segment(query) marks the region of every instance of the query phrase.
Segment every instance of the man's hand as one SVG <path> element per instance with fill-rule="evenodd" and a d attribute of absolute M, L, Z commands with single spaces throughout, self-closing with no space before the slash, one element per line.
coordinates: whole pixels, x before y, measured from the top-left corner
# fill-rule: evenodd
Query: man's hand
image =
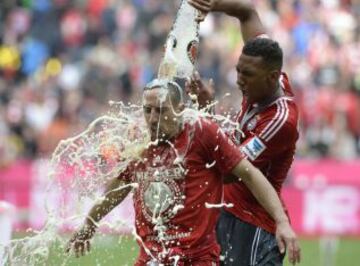
<path fill-rule="evenodd" d="M 217 2 L 219 2 L 219 0 L 188 0 L 188 3 L 194 7 L 195 8 L 201 11 L 201 12 L 208 13 L 213 10 L 216 3 Z"/>
<path fill-rule="evenodd" d="M 185 90 L 187 94 L 189 94 L 193 101 L 198 103 L 200 108 L 204 108 L 214 100 L 214 96 L 215 92 L 214 87 L 214 83 L 212 79 L 209 80 L 209 84 L 205 85 L 202 81 L 198 72 L 197 71 L 189 78 L 188 78 L 185 84 Z"/>
<path fill-rule="evenodd" d="M 277 223 L 276 237 L 280 252 L 283 254 L 286 250 L 287 248 L 288 254 L 289 262 L 294 265 L 297 263 L 300 263 L 301 256 L 301 252 L 297 238 L 288 221 L 285 221 Z"/>
<path fill-rule="evenodd" d="M 198 10 L 199 12 L 197 16 L 196 21 L 199 22 L 203 21 L 208 13 L 213 10 L 214 2 L 217 0 L 188 0 L 188 3 Z"/>
<path fill-rule="evenodd" d="M 75 233 L 69 241 L 67 246 L 66 251 L 68 254 L 72 249 L 77 257 L 84 256 L 86 252 L 89 252 L 91 247 L 90 243 L 90 239 L 92 238 L 95 233 L 96 230 L 94 226 L 86 225 L 84 225 L 79 231 L 75 232 Z"/>

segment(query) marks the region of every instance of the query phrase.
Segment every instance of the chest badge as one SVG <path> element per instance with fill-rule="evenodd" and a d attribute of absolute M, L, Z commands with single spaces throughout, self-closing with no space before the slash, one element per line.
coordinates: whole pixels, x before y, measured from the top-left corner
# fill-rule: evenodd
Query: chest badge
<path fill-rule="evenodd" d="M 247 128 L 248 131 L 250 131 L 254 129 L 256 127 L 258 120 L 257 116 L 255 116 L 255 117 L 251 119 L 248 123 L 246 128 Z"/>

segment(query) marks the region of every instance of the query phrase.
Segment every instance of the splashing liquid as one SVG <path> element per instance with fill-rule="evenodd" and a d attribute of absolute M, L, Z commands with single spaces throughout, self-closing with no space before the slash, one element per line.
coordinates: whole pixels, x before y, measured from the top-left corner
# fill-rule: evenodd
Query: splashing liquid
<path fill-rule="evenodd" d="M 126 106 L 121 103 L 111 103 L 111 111 L 106 115 L 99 117 L 90 124 L 87 129 L 77 136 L 61 141 L 55 150 L 51 158 L 48 185 L 46 191 L 46 198 L 44 202 L 47 215 L 46 225 L 39 231 L 30 230 L 31 236 L 20 239 L 12 240 L 10 244 L 6 249 L 3 261 L 6 265 L 48 265 L 48 261 L 51 251 L 51 247 L 58 246 L 65 247 L 67 241 L 61 233 L 64 229 L 73 229 L 82 224 L 88 212 L 89 208 L 95 202 L 102 199 L 103 189 L 106 184 L 124 170 L 130 162 L 140 158 L 141 154 L 146 148 L 150 140 L 143 116 L 142 107 L 138 106 Z M 58 195 L 56 204 L 48 204 L 54 196 Z M 65 263 L 68 257 L 62 252 L 59 256 Z M 137 183 L 129 185 L 136 187 Z M 131 227 L 134 225 L 126 225 Z"/>
<path fill-rule="evenodd" d="M 71 258 L 62 253 L 68 240 L 61 232 L 65 228 L 73 230 L 82 224 L 91 206 L 103 198 L 102 188 L 112 179 L 118 176 L 128 165 L 132 161 L 141 158 L 141 154 L 151 142 L 143 115 L 142 107 L 133 105 L 129 106 L 112 102 L 110 112 L 106 115 L 100 117 L 92 122 L 86 130 L 76 136 L 60 142 L 53 154 L 51 160 L 51 170 L 49 174 L 49 185 L 47 189 L 47 199 L 56 194 L 61 195 L 56 205 L 47 205 L 49 200 L 45 200 L 47 219 L 45 226 L 39 231 L 32 231 L 32 236 L 14 240 L 6 250 L 5 264 L 14 265 L 48 265 L 49 258 L 54 255 L 50 248 L 54 246 L 59 246 L 63 249 L 55 255 L 65 264 Z M 162 200 L 153 214 L 152 221 L 157 238 L 162 247 L 162 251 L 158 255 L 162 257 L 171 257 L 171 252 L 166 245 L 170 238 L 166 236 L 167 228 L 166 218 L 162 217 L 164 203 Z M 237 124 L 220 115 L 213 116 L 201 110 L 186 109 L 181 113 L 175 115 L 183 117 L 184 122 L 193 125 L 199 121 L 199 117 L 205 117 L 217 120 L 219 124 L 226 125 L 228 130 L 236 130 Z M 174 149 L 176 156 L 173 164 L 181 164 L 187 149 L 179 151 L 170 145 Z M 114 231 L 125 223 L 114 222 L 108 223 L 102 220 L 101 225 L 105 224 Z M 171 212 L 176 213 L 185 206 L 176 204 Z M 147 254 L 156 261 L 158 259 L 155 254 Z M 143 241 L 139 241 L 143 246 L 145 250 L 149 251 Z M 130 184 L 136 190 L 138 183 Z M 126 224 L 129 228 L 133 228 L 134 224 Z M 161 201 L 161 191 L 159 191 L 159 201 Z M 174 257 L 174 262 L 177 263 L 178 259 Z M 191 145 L 190 138 L 187 146 Z M 168 201 L 173 199 L 164 199 Z"/>
<path fill-rule="evenodd" d="M 73 229 L 79 227 L 83 222 L 91 206 L 97 201 L 102 199 L 102 188 L 111 180 L 124 171 L 130 162 L 141 158 L 142 153 L 150 143 L 150 137 L 143 116 L 142 106 L 128 105 L 111 102 L 111 111 L 106 115 L 100 117 L 92 122 L 85 131 L 76 136 L 60 142 L 53 154 L 51 160 L 51 170 L 49 174 L 49 184 L 47 188 L 47 194 L 50 199 L 54 193 L 62 195 L 57 202 L 56 206 L 52 206 L 45 200 L 46 209 L 48 217 L 44 228 L 40 231 L 34 231 L 32 236 L 12 241 L 10 245 L 6 250 L 5 263 L 12 265 L 48 265 L 51 246 L 58 245 L 64 248 L 68 240 L 61 233 L 62 228 Z M 193 73 L 198 41 L 198 25 L 195 21 L 198 12 L 188 4 L 186 0 L 183 0 L 180 7 L 176 20 L 166 42 L 164 57 L 159 68 L 158 77 L 171 80 L 175 77 L 183 78 L 189 76 Z M 173 258 L 175 266 L 180 258 L 176 255 L 172 256 L 166 244 L 169 239 L 166 235 L 167 228 L 166 222 L 162 217 L 164 202 L 159 202 L 152 218 L 156 234 L 163 249 L 158 256 Z M 183 117 L 184 122 L 192 124 L 196 123 L 200 117 L 206 117 L 215 120 L 227 131 L 237 130 L 237 123 L 232 122 L 229 118 L 220 115 L 212 116 L 204 110 L 185 109 L 182 113 L 175 115 Z M 157 263 L 158 259 L 145 245 L 143 240 L 135 233 L 133 233 L 148 255 Z M 180 165 L 185 155 L 181 152 L 175 150 L 176 156 L 174 163 Z M 62 259 L 64 266 L 70 257 L 61 253 L 58 257 Z M 119 223 L 112 223 L 100 222 L 115 230 Z M 184 207 L 183 205 L 175 205 L 172 211 L 176 213 Z M 135 190 L 139 184 L 130 184 Z M 127 224 L 130 228 L 134 228 L 134 224 Z M 157 198 L 161 199 L 161 190 Z M 188 145 L 192 144 L 190 139 Z"/>

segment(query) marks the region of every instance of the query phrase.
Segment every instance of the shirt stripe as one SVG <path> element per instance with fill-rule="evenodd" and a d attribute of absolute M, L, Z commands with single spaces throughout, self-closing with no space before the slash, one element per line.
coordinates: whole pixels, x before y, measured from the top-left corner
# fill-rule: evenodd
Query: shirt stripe
<path fill-rule="evenodd" d="M 274 125 L 274 123 L 276 123 L 277 122 L 279 117 L 281 113 L 281 106 L 278 100 L 276 103 L 277 106 L 277 110 L 275 115 L 272 119 L 262 131 L 259 135 L 262 139 L 264 137 L 264 133 L 265 134 L 270 130 L 271 130 Z"/>
<path fill-rule="evenodd" d="M 281 129 L 287 120 L 289 116 L 289 110 L 288 105 L 286 101 L 284 101 L 285 109 L 285 115 L 281 121 L 280 125 L 275 129 L 274 130 L 265 140 L 268 141 Z"/>
<path fill-rule="evenodd" d="M 277 112 L 274 117 L 270 122 L 259 135 L 262 138 L 266 141 L 269 141 L 282 127 L 285 123 L 289 116 L 289 110 L 287 102 L 287 99 L 280 99 L 279 103 L 278 101 L 277 104 L 277 108 L 278 106 Z"/>
<path fill-rule="evenodd" d="M 255 235 L 254 233 L 254 238 L 252 243 L 252 247 L 250 257 L 250 264 L 251 266 L 253 265 L 254 257 L 254 253 L 257 246 L 258 236 L 258 235 L 260 232 L 260 228 L 256 228 Z"/>

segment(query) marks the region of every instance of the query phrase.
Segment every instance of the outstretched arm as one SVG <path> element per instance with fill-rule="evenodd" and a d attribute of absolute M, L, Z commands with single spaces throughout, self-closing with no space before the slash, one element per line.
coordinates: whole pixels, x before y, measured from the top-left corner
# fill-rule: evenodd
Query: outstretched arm
<path fill-rule="evenodd" d="M 83 226 L 80 230 L 76 232 L 70 240 L 67 247 L 66 252 L 74 251 L 77 257 L 84 255 L 86 251 L 90 251 L 90 240 L 94 235 L 99 221 L 104 217 L 114 208 L 122 202 L 131 190 L 131 186 L 127 184 L 123 181 L 117 178 L 116 177 L 107 187 L 103 199 L 92 207 L 85 221 Z"/>
<path fill-rule="evenodd" d="M 187 0 L 190 5 L 201 11 L 199 20 L 205 19 L 203 15 L 212 12 L 221 12 L 239 19 L 241 26 L 241 31 L 244 42 L 261 35 L 266 34 L 266 31 L 253 4 L 248 0 Z M 210 82 L 208 86 L 202 81 L 198 73 L 194 73 L 188 80 L 185 85 L 187 93 L 196 95 L 200 108 L 203 108 L 214 100 L 214 91 L 213 82 Z"/>
<path fill-rule="evenodd" d="M 243 159 L 233 170 L 232 173 L 243 181 L 258 201 L 272 217 L 275 220 L 277 228 L 276 233 L 277 242 L 281 253 L 284 253 L 286 248 L 288 249 L 289 260 L 293 265 L 300 261 L 300 250 L 297 238 L 289 223 L 288 218 L 284 211 L 280 200 L 275 190 L 263 174 L 247 160 Z"/>
<path fill-rule="evenodd" d="M 197 9 L 201 11 L 202 14 L 206 14 L 210 12 L 222 12 L 230 16 L 238 18 L 240 22 L 242 35 L 245 42 L 253 38 L 263 34 L 266 34 L 266 30 L 262 23 L 256 10 L 251 0 L 188 0 L 188 3 Z"/>

